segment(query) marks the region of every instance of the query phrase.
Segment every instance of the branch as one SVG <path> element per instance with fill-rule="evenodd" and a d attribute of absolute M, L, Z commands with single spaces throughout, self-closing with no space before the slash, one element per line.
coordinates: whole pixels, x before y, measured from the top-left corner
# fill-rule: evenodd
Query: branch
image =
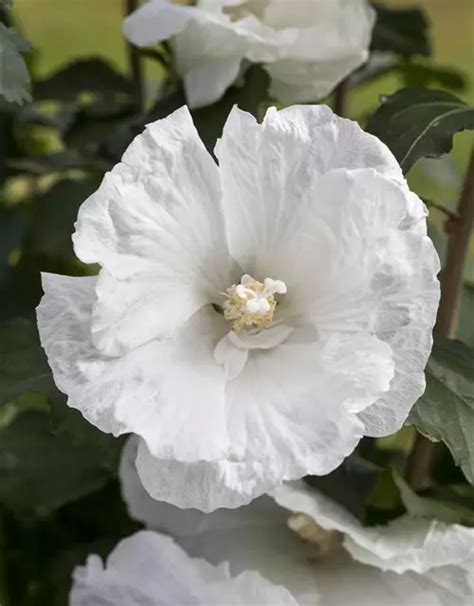
<path fill-rule="evenodd" d="M 137 103 L 141 111 L 144 107 L 144 92 L 143 69 L 140 57 L 140 51 L 129 42 L 127 42 L 127 46 L 131 78 L 133 82 Z M 126 15 L 129 15 L 135 11 L 138 7 L 138 0 L 124 0 L 124 10 Z"/>
<path fill-rule="evenodd" d="M 449 237 L 446 263 L 441 275 L 441 297 L 435 329 L 436 334 L 449 338 L 454 338 L 456 330 L 463 285 L 463 270 L 467 254 L 471 231 L 474 221 L 474 147 L 471 155 L 457 209 L 456 216 L 448 218 L 446 227 Z M 407 461 L 406 478 L 412 488 L 417 489 L 423 487 L 430 475 L 437 452 L 437 445 L 418 433 L 414 446 Z"/>
<path fill-rule="evenodd" d="M 446 264 L 441 276 L 441 298 L 435 330 L 439 334 L 451 338 L 455 336 L 463 284 L 463 270 L 468 250 L 470 236 L 474 220 L 474 148 L 471 155 L 457 210 L 457 220 L 450 220 L 448 226 L 449 238 Z"/>

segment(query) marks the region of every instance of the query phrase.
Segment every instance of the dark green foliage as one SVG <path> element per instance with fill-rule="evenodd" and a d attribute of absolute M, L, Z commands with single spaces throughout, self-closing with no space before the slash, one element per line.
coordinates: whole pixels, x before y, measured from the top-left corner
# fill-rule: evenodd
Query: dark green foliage
<path fill-rule="evenodd" d="M 416 161 L 423 157 L 438 157 L 451 151 L 453 136 L 458 132 L 468 129 L 474 129 L 474 110 L 453 94 L 444 91 L 415 88 L 407 88 L 399 91 L 390 97 L 382 99 L 382 104 L 369 120 L 367 130 L 385 142 L 396 157 L 406 174 Z"/>
<path fill-rule="evenodd" d="M 346 508 L 356 517 L 363 522 L 366 517 L 366 512 L 367 500 L 376 485 L 381 468 L 355 453 L 344 460 L 342 464 L 333 472 L 325 476 L 309 476 L 305 479 L 309 484 L 317 489 Z"/>
<path fill-rule="evenodd" d="M 376 51 L 391 52 L 406 57 L 417 55 L 427 56 L 431 54 L 431 43 L 429 37 L 429 28 L 427 19 L 423 11 L 417 8 L 402 9 L 390 8 L 378 4 L 374 4 L 377 16 L 372 39 L 371 50 Z"/>
<path fill-rule="evenodd" d="M 31 96 L 29 91 L 30 79 L 24 60 L 21 53 L 31 50 L 30 44 L 24 39 L 12 28 L 9 28 L 0 21 L 0 64 L 1 68 L 0 85 L 0 96 L 10 102 L 20 104 L 31 99 Z"/>
<path fill-rule="evenodd" d="M 77 60 L 65 66 L 46 79 L 35 82 L 33 89 L 33 96 L 35 100 L 52 99 L 66 101 L 73 101 L 82 93 L 88 92 L 103 96 L 108 96 L 119 93 L 131 94 L 131 84 L 126 78 L 115 70 L 103 59 L 92 57 L 87 59 Z"/>
<path fill-rule="evenodd" d="M 460 342 L 437 338 L 427 369 L 427 387 L 424 395 L 420 398 L 410 414 L 408 422 L 415 425 L 420 432 L 431 440 L 438 441 L 442 440 L 449 448 L 455 461 L 462 469 L 467 479 L 474 484 L 474 350 Z"/>

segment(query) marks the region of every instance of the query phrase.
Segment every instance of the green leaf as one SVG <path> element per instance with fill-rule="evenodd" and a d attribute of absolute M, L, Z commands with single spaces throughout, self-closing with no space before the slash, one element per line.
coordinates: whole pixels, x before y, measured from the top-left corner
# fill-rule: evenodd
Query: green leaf
<path fill-rule="evenodd" d="M 104 142 L 121 124 L 136 120 L 135 109 L 133 105 L 128 102 L 117 102 L 99 101 L 80 108 L 76 113 L 64 131 L 64 141 L 67 146 L 77 148 L 82 150 L 86 149 L 96 153 L 100 148 Z M 139 128 L 130 139 L 129 144 L 135 135 L 142 131 L 146 123 L 143 119 Z"/>
<path fill-rule="evenodd" d="M 98 179 L 87 178 L 79 180 L 64 179 L 57 182 L 46 192 L 35 198 L 31 214 L 31 226 L 28 241 L 28 251 L 32 256 L 41 255 L 46 257 L 72 261 L 76 259 L 73 250 L 71 238 L 79 207 L 98 187 Z"/>
<path fill-rule="evenodd" d="M 258 65 L 253 65 L 246 72 L 243 86 L 233 86 L 227 92 L 216 104 L 192 111 L 195 125 L 208 150 L 212 152 L 217 140 L 221 135 L 226 120 L 233 106 L 237 105 L 240 109 L 250 112 L 257 118 L 262 104 L 268 97 L 269 75 Z"/>
<path fill-rule="evenodd" d="M 474 526 L 474 509 L 468 507 L 460 503 L 440 498 L 435 498 L 428 496 L 421 496 L 414 492 L 401 476 L 394 471 L 393 474 L 393 479 L 399 490 L 402 501 L 409 514 L 415 517 L 420 517 L 439 520 L 449 524 L 461 524 L 470 526 Z"/>
<path fill-rule="evenodd" d="M 324 476 L 307 476 L 305 480 L 324 494 L 328 496 L 344 507 L 360 520 L 365 522 L 366 512 L 366 501 L 376 485 L 381 469 L 380 467 L 366 460 L 356 453 L 345 459 L 341 465 L 334 471 Z"/>
<path fill-rule="evenodd" d="M 407 57 L 414 55 L 422 55 L 427 56 L 431 54 L 431 47 L 428 30 L 428 23 L 424 13 L 421 9 L 394 9 L 374 4 L 377 16 L 372 37 L 371 50 L 394 53 Z"/>
<path fill-rule="evenodd" d="M 9 402 L 15 401 L 23 393 L 29 390 L 49 394 L 55 389 L 52 379 L 50 370 L 47 364 L 43 350 L 39 347 L 39 339 L 36 328 L 32 321 L 25 319 L 17 319 L 0 324 L 0 406 Z"/>
<path fill-rule="evenodd" d="M 49 414 L 44 412 L 26 411 L 16 417 L 7 427 L 0 429 L 0 471 L 2 479 L 0 486 L 0 500 L 13 509 L 53 509 L 75 500 L 98 489 L 106 483 L 115 472 L 118 461 L 118 440 L 117 445 L 113 444 L 113 438 L 91 427 L 86 439 L 71 432 L 61 430 L 54 432 L 51 427 L 51 419 Z"/>
<path fill-rule="evenodd" d="M 1 407 L 0 428 L 0 501 L 12 508 L 57 508 L 102 487 L 116 471 L 121 441 L 101 432 L 82 418 L 79 412 L 66 406 L 64 397 L 55 386 L 33 322 L 25 319 L 16 319 L 0 326 L 0 401 Z"/>
<path fill-rule="evenodd" d="M 474 483 L 474 350 L 460 342 L 439 338 L 435 342 L 432 354 L 428 364 L 426 373 L 427 385 L 426 391 L 413 408 L 408 419 L 408 424 L 414 424 L 421 433 L 433 441 L 443 441 L 449 449 L 457 465 L 460 466 L 470 483 Z"/>
<path fill-rule="evenodd" d="M 459 91 L 465 90 L 467 86 L 467 80 L 465 75 L 458 70 L 450 67 L 448 68 L 436 65 L 423 63 L 415 63 L 412 61 L 405 61 L 398 66 L 398 68 L 393 71 L 400 74 L 406 87 L 426 87 L 435 85 Z"/>
<path fill-rule="evenodd" d="M 31 101 L 31 96 L 29 91 L 30 81 L 29 74 L 25 63 L 21 55 L 22 52 L 31 50 L 30 44 L 12 29 L 7 27 L 0 21 L 0 64 L 1 68 L 0 87 L 0 96 L 3 96 L 7 101 L 21 104 L 25 101 Z"/>
<path fill-rule="evenodd" d="M 75 100 L 80 94 L 86 92 L 93 93 L 103 96 L 120 93 L 130 93 L 131 89 L 130 82 L 103 59 L 95 57 L 76 61 L 69 64 L 57 71 L 51 76 L 34 84 L 34 99 L 56 99 L 66 101 Z"/>
<path fill-rule="evenodd" d="M 474 129 L 474 110 L 453 94 L 443 91 L 406 88 L 383 100 L 381 105 L 368 121 L 367 130 L 386 143 L 399 162 L 404 172 L 408 171 L 417 160 L 423 157 L 438 157 L 451 151 L 453 136 L 458 132 L 468 129 Z"/>
<path fill-rule="evenodd" d="M 450 67 L 448 68 L 424 62 L 415 62 L 412 60 L 400 59 L 392 54 L 386 55 L 378 55 L 372 56 L 366 64 L 350 76 L 350 83 L 352 88 L 363 83 L 374 81 L 378 78 L 393 75 L 401 79 L 404 87 L 412 87 L 416 86 L 420 87 L 439 86 L 459 91 L 464 91 L 467 86 L 467 77 L 460 71 Z"/>

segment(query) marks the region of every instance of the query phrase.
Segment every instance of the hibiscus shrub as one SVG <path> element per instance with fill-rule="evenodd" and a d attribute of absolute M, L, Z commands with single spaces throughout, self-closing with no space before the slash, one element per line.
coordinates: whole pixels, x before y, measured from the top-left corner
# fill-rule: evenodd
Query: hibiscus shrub
<path fill-rule="evenodd" d="M 102 57 L 100 40 L 87 40 L 93 55 L 69 60 L 47 76 L 37 69 L 43 46 L 23 37 L 14 1 L 0 0 L 0 602 L 2 606 L 222 604 L 223 595 L 236 604 L 321 604 L 469 604 L 474 590 L 474 297 L 471 230 L 474 216 L 474 160 L 465 131 L 474 130 L 474 110 L 469 103 L 469 73 L 437 63 L 429 18 L 421 8 L 402 9 L 362 0 L 153 0 L 124 2 L 123 26 L 114 35 L 127 51 L 130 65 L 121 71 Z"/>

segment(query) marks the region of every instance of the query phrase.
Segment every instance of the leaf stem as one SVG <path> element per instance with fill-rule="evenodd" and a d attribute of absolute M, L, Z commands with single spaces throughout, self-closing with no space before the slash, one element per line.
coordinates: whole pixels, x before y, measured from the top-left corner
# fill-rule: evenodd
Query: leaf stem
<path fill-rule="evenodd" d="M 474 220 L 474 147 L 471 154 L 455 217 L 448 217 L 446 224 L 446 230 L 449 235 L 448 248 L 446 262 L 440 278 L 441 284 L 441 297 L 435 329 L 436 334 L 449 338 L 453 338 L 456 331 L 463 284 L 463 270 L 468 250 L 469 241 Z M 418 489 L 424 486 L 429 478 L 437 452 L 437 444 L 418 433 L 414 445 L 407 462 L 406 479 L 412 488 Z"/>
<path fill-rule="evenodd" d="M 127 42 L 127 47 L 129 60 L 130 74 L 134 86 L 134 90 L 138 107 L 142 110 L 144 109 L 144 89 L 143 66 L 141 61 L 139 49 L 134 46 L 129 42 Z M 138 0 L 124 0 L 124 11 L 126 15 L 130 15 L 132 13 L 138 8 Z"/>
<path fill-rule="evenodd" d="M 334 92 L 334 109 L 335 113 L 342 117 L 346 116 L 347 104 L 347 95 L 349 88 L 349 82 L 347 77 L 339 83 Z"/>

